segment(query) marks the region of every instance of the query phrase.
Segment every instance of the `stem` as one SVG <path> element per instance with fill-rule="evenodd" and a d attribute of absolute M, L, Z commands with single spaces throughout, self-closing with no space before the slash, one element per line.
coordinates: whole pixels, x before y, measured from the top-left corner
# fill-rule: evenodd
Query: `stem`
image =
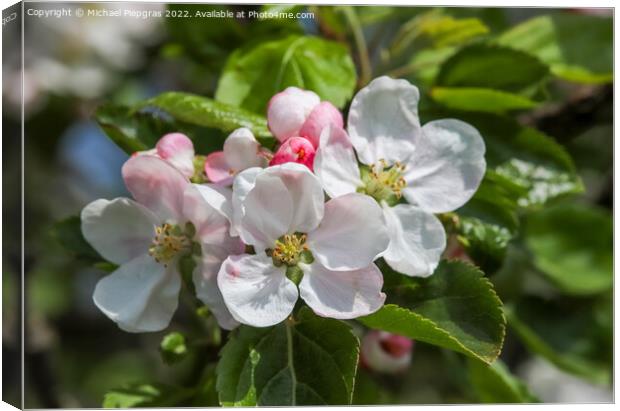
<path fill-rule="evenodd" d="M 291 330 L 292 326 L 289 321 L 286 321 L 285 326 L 286 330 L 287 342 L 287 353 L 288 365 L 290 369 L 291 373 L 291 385 L 292 389 L 291 398 L 291 405 L 296 405 L 296 393 L 297 383 L 296 374 L 294 366 L 293 351 L 293 345 L 292 332 Z"/>
<path fill-rule="evenodd" d="M 366 85 L 370 80 L 372 76 L 372 70 L 367 46 L 362 29 L 362 28 L 356 13 L 351 6 L 343 6 L 344 15 L 348 22 L 353 34 L 359 56 L 360 66 L 360 75 L 359 86 L 362 87 Z"/>

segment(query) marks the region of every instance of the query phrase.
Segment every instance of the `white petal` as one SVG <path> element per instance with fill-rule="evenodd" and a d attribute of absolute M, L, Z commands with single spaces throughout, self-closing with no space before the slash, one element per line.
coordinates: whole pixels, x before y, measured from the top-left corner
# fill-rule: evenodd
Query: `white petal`
<path fill-rule="evenodd" d="M 181 285 L 180 276 L 171 265 L 167 269 L 161 264 L 156 263 L 150 255 L 144 254 L 122 265 L 115 271 L 98 282 L 94 291 L 93 300 L 97 307 L 107 316 L 118 324 L 121 329 L 130 332 L 148 332 L 161 331 L 167 327 L 178 305 L 178 297 Z"/>
<path fill-rule="evenodd" d="M 350 319 L 371 314 L 383 306 L 386 296 L 381 290 L 383 283 L 382 275 L 375 263 L 361 269 L 352 271 L 331 271 L 316 262 L 310 265 L 301 264 L 304 275 L 299 287 L 300 295 L 309 306 L 320 316 L 340 319 Z"/>
<path fill-rule="evenodd" d="M 245 213 L 243 202 L 249 191 L 253 188 L 256 177 L 263 169 L 258 167 L 245 170 L 237 175 L 234 179 L 232 189 L 233 223 L 231 229 L 231 236 L 239 232 L 242 218 Z"/>
<path fill-rule="evenodd" d="M 195 184 L 194 186 L 202 196 L 207 203 L 232 223 L 233 218 L 232 197 L 232 190 L 229 188 L 220 186 L 213 184 Z"/>
<path fill-rule="evenodd" d="M 423 126 L 421 138 L 411 158 L 407 162 L 407 168 L 404 176 L 409 186 L 403 190 L 403 194 L 410 203 L 415 204 L 428 211 L 435 213 L 447 212 L 457 209 L 468 201 L 477 190 L 486 170 L 485 151 L 485 144 L 478 131 L 470 125 L 459 120 L 451 119 L 446 119 L 429 122 Z"/>
<path fill-rule="evenodd" d="M 107 260 L 117 264 L 122 264 L 147 252 L 155 234 L 154 228 L 159 222 L 150 210 L 136 202 L 126 198 L 118 198 L 111 201 L 100 199 L 89 204 L 81 211 L 81 227 L 84 237 L 95 249 L 102 256 Z"/>
<path fill-rule="evenodd" d="M 381 208 L 374 199 L 366 195 L 358 193 L 353 193 L 332 199 L 325 204 L 325 215 L 319 227 L 314 231 L 309 233 L 307 243 L 314 257 L 320 261 L 326 268 L 333 270 L 342 270 L 347 271 L 366 267 L 387 248 L 389 241 L 388 233 Z"/>
<path fill-rule="evenodd" d="M 298 136 L 301 128 L 312 111 L 320 102 L 319 96 L 315 92 L 303 90 L 295 87 L 288 87 L 288 88 L 272 97 L 268 105 L 267 115 L 269 128 L 276 138 L 281 142 L 293 136 Z"/>
<path fill-rule="evenodd" d="M 348 130 L 353 144 L 362 163 L 369 164 L 375 163 L 380 159 L 384 159 L 390 163 L 397 161 L 403 161 L 410 156 L 414 149 L 421 130 L 418 113 L 419 90 L 406 80 L 396 80 L 383 76 L 374 80 L 358 92 L 351 104 L 348 119 Z"/>
<path fill-rule="evenodd" d="M 288 233 L 293 215 L 293 204 L 289 192 L 283 182 L 276 176 L 262 173 L 257 176 L 254 187 L 248 193 L 243 203 L 245 213 L 241 220 L 241 224 L 239 232 L 240 236 L 246 244 L 251 244 L 256 248 L 257 252 L 272 247 L 275 241 L 283 235 Z"/>
<path fill-rule="evenodd" d="M 236 172 L 249 168 L 258 166 L 263 167 L 266 165 L 266 159 L 259 154 L 260 145 L 252 133 L 248 128 L 239 128 L 232 132 L 227 138 L 224 143 L 223 150 L 226 161 Z"/>
<path fill-rule="evenodd" d="M 292 201 L 293 207 L 293 214 L 289 228 L 288 233 L 299 232 L 308 232 L 316 228 L 323 217 L 325 196 L 320 182 L 314 174 L 305 166 L 297 163 L 286 163 L 265 169 L 264 175 L 274 176 L 280 179 L 285 186 Z"/>
<path fill-rule="evenodd" d="M 224 261 L 218 275 L 218 283 L 226 304 L 234 318 L 241 323 L 257 327 L 266 327 L 280 323 L 290 315 L 298 298 L 298 293 L 296 285 L 286 277 L 284 267 L 274 267 L 271 258 L 265 255 L 247 255 L 231 256 Z"/>
<path fill-rule="evenodd" d="M 383 209 L 390 237 L 390 242 L 387 250 L 383 256 L 387 263 L 395 270 L 409 276 L 427 277 L 431 275 L 437 267 L 442 253 L 446 245 L 446 236 L 444 228 L 440 221 L 432 214 L 409 204 L 401 204 L 391 207 L 384 203 Z"/>
<path fill-rule="evenodd" d="M 122 167 L 122 174 L 127 188 L 137 201 L 151 210 L 159 217 L 178 222 L 183 220 L 183 192 L 190 183 L 182 173 L 164 160 L 153 156 L 143 155 L 130 158 Z"/>
<path fill-rule="evenodd" d="M 202 249 L 202 256 L 193 273 L 193 281 L 196 291 L 196 296 L 207 306 L 217 319 L 219 325 L 223 328 L 229 330 L 234 328 L 239 325 L 227 308 L 217 283 L 217 276 L 223 261 L 231 254 L 230 250 L 214 245 L 203 244 Z"/>
<path fill-rule="evenodd" d="M 232 237 L 230 234 L 230 224 L 229 220 L 206 202 L 197 189 L 196 185 L 191 185 L 186 189 L 184 201 L 184 213 L 193 224 L 196 230 L 195 240 L 200 242 L 201 246 L 211 245 L 228 250 L 228 254 L 239 254 L 243 252 L 245 247 L 239 237 Z"/>
<path fill-rule="evenodd" d="M 331 126 L 323 129 L 321 136 L 319 147 L 316 153 L 314 161 L 314 171 L 321 182 L 328 195 L 333 198 L 346 194 L 356 192 L 357 188 L 363 185 L 361 180 L 359 168 L 352 144 L 346 132 L 342 129 Z"/>

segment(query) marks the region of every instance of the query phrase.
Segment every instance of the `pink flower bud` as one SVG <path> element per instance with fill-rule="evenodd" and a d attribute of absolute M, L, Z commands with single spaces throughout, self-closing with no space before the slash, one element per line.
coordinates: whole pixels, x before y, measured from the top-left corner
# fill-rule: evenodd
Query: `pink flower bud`
<path fill-rule="evenodd" d="M 470 263 L 475 263 L 473 261 L 455 235 L 450 235 L 448 239 L 446 248 L 443 254 L 446 259 L 451 260 L 458 260 Z"/>
<path fill-rule="evenodd" d="M 332 103 L 325 101 L 319 104 L 313 109 L 300 130 L 299 135 L 309 140 L 316 149 L 319 145 L 321 131 L 327 126 L 332 125 L 342 129 L 344 125 L 342 114 Z"/>
<path fill-rule="evenodd" d="M 362 365 L 371 370 L 382 373 L 398 373 L 403 371 L 408 368 L 411 362 L 412 352 L 414 341 L 408 338 L 386 332 L 373 330 L 367 333 L 362 340 L 361 349 L 361 359 Z"/>
<path fill-rule="evenodd" d="M 148 150 L 133 153 L 132 157 L 143 155 L 148 155 L 155 156 L 164 160 L 179 170 L 188 178 L 192 177 L 194 173 L 194 166 L 193 162 L 195 153 L 192 141 L 186 135 L 179 133 L 169 133 L 160 138 L 155 148 Z"/>
<path fill-rule="evenodd" d="M 299 135 L 299 131 L 314 108 L 320 103 L 320 99 L 318 95 L 311 91 L 307 91 L 294 87 L 290 87 L 273 96 L 268 105 L 267 115 L 269 128 L 276 138 L 281 142 L 285 142 L 288 138 Z"/>
<path fill-rule="evenodd" d="M 321 132 L 327 125 L 333 125 L 342 128 L 344 123 L 342 115 L 336 107 L 329 102 L 321 102 L 319 96 L 312 92 L 294 87 L 290 87 L 273 96 L 269 102 L 267 115 L 269 128 L 276 138 L 282 143 L 292 137 L 303 137 L 307 139 L 313 144 L 314 148 L 318 148 Z"/>
<path fill-rule="evenodd" d="M 193 142 L 186 135 L 179 133 L 169 133 L 160 138 L 156 145 L 157 153 L 162 159 L 166 160 L 180 156 L 184 156 L 189 157 L 190 153 L 193 158 L 194 152 Z"/>
<path fill-rule="evenodd" d="M 282 144 L 274 155 L 269 165 L 276 165 L 290 162 L 294 162 L 302 164 L 306 166 L 311 170 L 313 170 L 313 166 L 315 154 L 315 149 L 311 143 L 307 139 L 300 137 L 291 137 Z"/>

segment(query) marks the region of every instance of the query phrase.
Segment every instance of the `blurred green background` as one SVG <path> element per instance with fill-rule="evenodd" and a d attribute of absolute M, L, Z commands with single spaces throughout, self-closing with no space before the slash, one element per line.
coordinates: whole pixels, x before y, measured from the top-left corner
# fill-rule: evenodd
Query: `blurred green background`
<path fill-rule="evenodd" d="M 106 392 L 133 383 L 191 384 L 205 379 L 203 405 L 217 405 L 205 365 L 214 360 L 217 350 L 193 353 L 191 357 L 171 366 L 162 362 L 158 349 L 163 333 L 133 335 L 124 332 L 97 310 L 91 298 L 95 283 L 105 273 L 68 254 L 60 244 L 54 222 L 75 215 L 91 200 L 126 195 L 119 170 L 127 155 L 103 134 L 92 115 L 101 103 L 130 104 L 165 91 L 178 90 L 214 97 L 260 112 L 270 92 L 255 85 L 243 98 L 234 77 L 220 77 L 227 64 L 236 64 L 259 79 L 271 70 L 249 59 L 238 61 L 257 45 L 303 32 L 340 43 L 355 62 L 360 84 L 382 73 L 409 79 L 422 90 L 421 116 L 423 123 L 446 112 L 517 142 L 509 153 L 505 147 L 488 148 L 492 155 L 511 157 L 528 137 L 513 131 L 513 123 L 533 127 L 555 138 L 559 148 L 543 145 L 518 157 L 524 161 L 549 150 L 573 157 L 575 180 L 561 173 L 549 177 L 547 169 L 531 169 L 533 204 L 538 196 L 555 198 L 545 206 L 517 215 L 521 228 L 516 235 L 496 234 L 498 253 L 469 247 L 470 256 L 486 270 L 506 306 L 509 326 L 501 359 L 512 375 L 497 372 L 518 390 L 527 385 L 532 397 L 544 402 L 611 402 L 612 332 L 612 228 L 613 164 L 612 29 L 611 10 L 516 8 L 295 7 L 290 10 L 314 13 L 312 17 L 297 20 L 117 18 L 25 18 L 24 106 L 25 110 L 25 172 L 26 408 L 99 407 Z M 451 351 L 416 343 L 411 368 L 402 376 L 381 376 L 362 370 L 358 376 L 355 404 L 465 403 L 502 401 L 491 378 Z M 18 323 L 20 255 L 19 239 L 19 144 L 7 135 L 20 135 L 20 55 L 5 50 L 3 71 L 4 171 L 3 350 L 6 367 L 18 364 L 18 343 L 14 331 Z M 519 65 L 522 55 L 484 57 L 488 49 L 476 46 L 488 40 L 520 50 L 545 63 L 542 76 L 534 65 Z M 192 6 L 127 3 L 121 7 L 134 10 L 265 10 L 259 6 Z M 225 134 L 207 129 L 196 147 L 202 154 L 221 147 Z M 170 329 L 197 333 L 190 309 L 180 308 Z M 17 385 L 4 372 L 5 398 L 18 398 Z M 444 67 L 446 60 L 467 46 L 473 48 Z M 307 63 L 319 65 L 332 54 L 329 50 Z M 497 69 L 497 63 L 507 75 L 498 79 L 486 74 Z M 345 102 L 349 97 L 332 89 L 325 91 Z M 81 7 L 95 9 L 114 5 L 84 3 Z M 360 51 L 360 36 L 364 39 L 367 55 Z M 5 28 L 5 38 L 18 35 Z M 229 86 L 218 91 L 218 81 Z"/>

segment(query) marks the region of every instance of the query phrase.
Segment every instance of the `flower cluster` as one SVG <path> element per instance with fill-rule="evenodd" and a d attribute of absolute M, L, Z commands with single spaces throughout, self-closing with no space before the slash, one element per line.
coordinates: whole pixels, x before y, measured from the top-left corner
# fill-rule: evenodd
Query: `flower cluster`
<path fill-rule="evenodd" d="M 192 281 L 198 298 L 211 310 L 221 326 L 230 330 L 241 323 L 259 327 L 274 325 L 289 317 L 301 298 L 317 315 L 347 320 L 376 312 L 385 302 L 382 273 L 374 262 L 381 257 L 395 270 L 409 276 L 431 276 L 447 243 L 444 228 L 434 213 L 448 212 L 461 206 L 474 194 L 485 172 L 484 142 L 475 128 L 458 120 L 436 120 L 421 127 L 417 113 L 418 89 L 406 81 L 380 77 L 357 93 L 350 107 L 346 130 L 341 113 L 330 102 L 322 102 L 315 93 L 291 87 L 272 97 L 267 110 L 268 126 L 280 145 L 274 154 L 262 147 L 248 128 L 237 129 L 227 137 L 222 151 L 209 154 L 203 163 L 196 161 L 191 139 L 177 132 L 162 137 L 155 149 L 133 155 L 122 168 L 123 179 L 134 199 L 96 200 L 82 210 L 82 231 L 87 241 L 104 257 L 120 267 L 98 282 L 94 294 L 95 304 L 124 330 L 136 332 L 161 330 L 167 326 L 175 310 L 181 285 L 180 265 L 193 261 Z M 202 173 L 210 183 L 194 184 L 196 173 Z"/>

